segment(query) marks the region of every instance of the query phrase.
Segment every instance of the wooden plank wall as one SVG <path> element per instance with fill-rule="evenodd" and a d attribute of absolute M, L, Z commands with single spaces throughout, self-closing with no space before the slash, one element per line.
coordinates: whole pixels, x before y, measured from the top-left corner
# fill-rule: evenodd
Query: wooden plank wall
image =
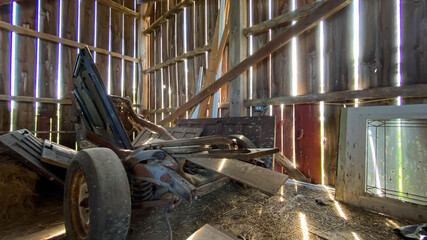
<path fill-rule="evenodd" d="M 252 73 L 248 79 L 248 98 L 258 99 L 293 95 L 293 77 L 297 79 L 296 95 L 391 86 L 395 86 L 400 72 L 402 85 L 425 83 L 427 79 L 426 61 L 424 55 L 427 49 L 427 1 L 400 0 L 401 13 L 397 12 L 396 1 L 355 0 L 349 5 L 323 22 L 323 40 L 320 33 L 321 29 L 320 24 L 295 39 L 296 49 L 296 59 L 292 58 L 292 43 L 286 45 L 252 67 Z M 248 115 L 276 115 L 276 146 L 310 178 L 316 183 L 335 184 L 337 160 L 340 109 L 345 106 L 354 106 L 355 100 L 345 102 L 325 103 L 321 110 L 321 103 L 274 106 L 267 106 L 267 112 L 259 113 L 249 109 Z M 204 1 L 197 1 L 186 8 L 187 33 L 194 37 L 187 37 L 187 48 L 184 49 L 183 10 L 168 22 L 169 26 L 176 24 L 176 29 L 169 28 L 168 37 L 176 40 L 171 45 L 169 59 L 210 42 L 217 8 L 216 1 L 212 0 L 206 5 Z M 173 96 L 171 105 L 164 108 L 178 107 L 194 95 L 199 67 L 206 66 L 206 55 L 200 55 L 186 61 L 188 72 L 185 74 L 185 62 L 180 62 L 169 67 L 170 89 Z M 275 1 L 257 0 L 248 0 L 248 23 L 255 24 L 291 11 L 292 1 L 298 8 L 311 3 L 315 0 L 279 0 Z M 248 44 L 248 56 L 284 30 L 286 25 L 251 37 L 252 45 Z M 355 47 L 354 8 L 359 2 L 359 45 Z M 359 102 L 359 106 L 397 104 L 395 99 Z M 220 102 L 224 103 L 228 102 L 229 87 L 225 86 L 221 90 Z M 397 19 L 400 19 L 401 46 L 397 46 Z M 402 99 L 403 104 L 426 102 L 425 99 Z M 227 49 L 224 56 L 223 72 L 229 70 Z M 151 67 L 161 62 L 151 54 Z M 150 104 L 150 110 L 160 110 L 160 103 Z M 228 109 L 221 109 L 221 116 L 227 116 Z M 324 161 L 323 166 L 325 174 L 321 174 L 322 153 Z M 359 58 L 355 59 L 354 49 L 358 50 Z M 324 135 L 322 140 L 321 132 L 323 118 Z M 162 80 L 156 79 L 151 84 L 157 84 Z M 276 166 L 276 171 L 283 171 L 280 167 Z M 400 52 L 400 63 L 396 63 Z M 149 118 L 154 119 L 152 111 Z M 155 95 L 155 91 L 151 91 L 151 95 Z"/>
<path fill-rule="evenodd" d="M 4 31 L 0 31 L 0 52 L 2 53 L 0 56 L 0 94 L 10 95 L 10 60 L 11 54 L 10 49 L 11 33 Z M 0 101 L 0 131 L 8 131 L 10 128 L 10 102 Z M 0 6 L 0 21 L 11 22 L 11 8 L 10 4 Z"/>
<path fill-rule="evenodd" d="M 136 19 L 93 0 L 40 0 L 38 1 L 23 1 L 0 6 L 0 20 L 36 31 L 81 43 L 125 56 L 135 58 Z M 55 101 L 72 99 L 73 82 L 72 75 L 78 50 L 74 47 L 66 46 L 56 42 L 38 39 L 33 37 L 14 33 L 1 28 L 0 33 L 0 94 L 3 95 L 47 98 Z M 14 102 L 13 109 L 10 101 L 0 101 L 0 134 L 5 133 L 10 130 L 26 128 L 36 133 L 38 137 L 58 141 L 62 144 L 71 147 L 75 148 L 75 136 L 74 127 L 77 119 L 73 107 L 68 103 L 24 102 L 18 100 Z M 138 80 L 137 72 L 138 64 L 135 60 L 129 61 L 119 57 L 113 57 L 108 54 L 92 52 L 96 64 L 105 85 L 111 89 L 111 93 L 120 96 L 128 96 L 136 105 Z M 136 12 L 136 2 L 132 0 L 116 0 L 114 1 Z M 12 35 L 15 35 L 16 43 L 12 44 Z M 16 55 L 15 59 L 10 59 L 14 50 Z M 11 66 L 12 60 L 15 66 L 13 73 Z M 15 87 L 11 93 L 11 87 L 14 83 Z M 15 23 L 11 20 L 15 17 Z"/>
<path fill-rule="evenodd" d="M 218 0 L 209 0 L 205 1 L 195 1 L 176 13 L 173 17 L 156 27 L 149 34 L 150 53 L 148 57 L 149 66 L 150 68 L 183 54 L 205 46 L 210 43 L 214 32 L 219 7 Z M 187 59 L 183 59 L 176 63 L 162 68 L 148 74 L 149 78 L 149 109 L 145 110 L 156 110 L 173 108 L 177 108 L 196 95 L 197 91 L 199 70 L 202 66 L 204 72 L 206 72 L 207 60 L 210 53 L 205 53 Z M 151 25 L 159 18 L 177 4 L 181 2 L 180 0 L 157 1 L 148 19 Z M 145 116 L 151 121 L 157 122 L 165 118 L 170 113 L 169 111 L 157 112 L 152 111 Z M 226 59 L 224 69 L 228 69 Z"/>

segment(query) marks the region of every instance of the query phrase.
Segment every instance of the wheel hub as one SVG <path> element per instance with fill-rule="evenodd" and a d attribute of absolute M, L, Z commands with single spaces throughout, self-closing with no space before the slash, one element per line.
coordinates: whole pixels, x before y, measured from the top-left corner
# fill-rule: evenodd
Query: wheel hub
<path fill-rule="evenodd" d="M 87 239 L 88 235 L 90 217 L 89 202 L 89 196 L 87 183 L 84 175 L 81 170 L 77 170 L 73 175 L 71 185 L 70 196 L 71 218 L 71 222 L 77 234 L 79 239 Z"/>

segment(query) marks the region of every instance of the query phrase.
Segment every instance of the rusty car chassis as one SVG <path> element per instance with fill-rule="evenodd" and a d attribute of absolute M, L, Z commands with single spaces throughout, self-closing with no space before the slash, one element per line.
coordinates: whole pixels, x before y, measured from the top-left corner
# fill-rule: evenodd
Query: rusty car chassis
<path fill-rule="evenodd" d="M 37 138 L 30 131 L 23 129 L 0 136 L 1 149 L 21 160 L 40 175 L 64 187 L 64 212 L 67 238 L 76 239 L 126 239 L 130 221 L 131 208 L 169 207 L 181 202 L 190 203 L 199 196 L 210 192 L 230 178 L 242 183 L 257 188 L 268 195 L 274 195 L 286 180 L 287 176 L 262 167 L 259 157 L 276 153 L 277 149 L 257 149 L 243 136 L 224 137 L 220 136 L 211 136 L 176 139 L 168 130 L 145 119 L 139 114 L 135 113 L 129 99 L 120 97 L 107 95 L 105 87 L 88 49 L 80 49 L 73 75 L 75 79 L 74 87 L 75 107 L 80 116 L 79 124 L 83 137 L 97 147 L 77 151 L 59 144 Z M 157 138 L 135 138 L 139 141 L 130 142 L 130 132 L 125 130 L 125 123 L 139 134 L 146 130 L 156 134 Z"/>

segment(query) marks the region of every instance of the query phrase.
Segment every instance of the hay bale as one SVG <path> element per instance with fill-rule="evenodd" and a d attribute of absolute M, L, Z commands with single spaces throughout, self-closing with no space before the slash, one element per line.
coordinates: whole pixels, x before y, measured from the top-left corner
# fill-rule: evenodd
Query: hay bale
<path fill-rule="evenodd" d="M 36 183 L 39 177 L 36 173 L 28 168 L 18 161 L 9 158 L 0 160 L 0 222 L 10 222 L 22 216 L 27 216 L 30 214 L 34 214 L 35 208 L 34 203 L 35 189 Z"/>

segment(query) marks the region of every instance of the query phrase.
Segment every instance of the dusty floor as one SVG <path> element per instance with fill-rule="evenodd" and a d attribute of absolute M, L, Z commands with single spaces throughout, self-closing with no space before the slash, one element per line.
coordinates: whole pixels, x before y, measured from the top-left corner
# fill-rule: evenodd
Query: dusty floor
<path fill-rule="evenodd" d="M 269 197 L 254 189 L 246 189 L 235 183 L 231 183 L 219 190 L 195 201 L 190 206 L 183 204 L 177 207 L 169 216 L 170 223 L 172 227 L 174 239 L 185 239 L 198 229 L 207 223 L 219 229 L 227 231 L 240 239 L 303 239 L 302 219 L 306 218 L 307 232 L 309 239 L 400 239 L 393 231 L 393 227 L 410 224 L 409 222 L 401 221 L 355 208 L 349 207 L 342 204 L 338 204 L 344 214 L 340 214 L 336 203 L 330 199 L 328 192 L 322 187 L 311 185 L 303 185 L 299 183 L 295 186 L 291 180 L 284 187 L 284 197 L 277 196 Z M 61 231 L 63 230 L 62 219 L 61 196 L 55 196 L 49 207 L 37 209 L 35 215 L 22 217 L 21 219 L 10 224 L 2 225 L 0 229 L 1 235 L 0 239 L 45 239 L 57 235 L 54 239 L 65 239 Z M 128 239 L 167 239 L 168 233 L 162 208 L 147 212 L 133 212 L 132 223 Z M 327 205 L 322 206 L 314 201 L 318 199 Z"/>

